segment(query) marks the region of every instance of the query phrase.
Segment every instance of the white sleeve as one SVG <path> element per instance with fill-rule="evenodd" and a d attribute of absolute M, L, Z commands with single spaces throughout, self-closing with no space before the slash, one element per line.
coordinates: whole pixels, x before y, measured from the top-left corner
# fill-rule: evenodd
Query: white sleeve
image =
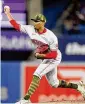
<path fill-rule="evenodd" d="M 56 43 L 52 43 L 54 44 L 50 45 L 50 49 L 53 50 L 57 50 L 58 48 L 58 44 Z"/>
<path fill-rule="evenodd" d="M 31 25 L 20 25 L 20 31 L 25 33 L 29 35 L 30 34 L 33 32 L 33 26 Z"/>
<path fill-rule="evenodd" d="M 26 33 L 26 25 L 20 25 L 20 31 Z"/>
<path fill-rule="evenodd" d="M 51 38 L 51 42 L 50 47 L 51 50 L 57 50 L 58 48 L 58 40 L 56 36 L 54 34 Z"/>

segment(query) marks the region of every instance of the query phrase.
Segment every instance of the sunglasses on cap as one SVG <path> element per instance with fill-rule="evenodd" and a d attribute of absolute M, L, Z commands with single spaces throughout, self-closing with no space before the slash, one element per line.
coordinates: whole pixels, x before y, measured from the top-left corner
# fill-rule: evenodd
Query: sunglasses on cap
<path fill-rule="evenodd" d="M 43 20 L 39 20 L 31 19 L 32 21 L 37 22 L 45 22 Z"/>

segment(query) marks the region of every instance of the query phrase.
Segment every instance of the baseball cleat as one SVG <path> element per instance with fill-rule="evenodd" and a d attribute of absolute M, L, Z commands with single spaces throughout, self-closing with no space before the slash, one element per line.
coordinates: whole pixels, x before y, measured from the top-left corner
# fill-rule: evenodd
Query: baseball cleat
<path fill-rule="evenodd" d="M 80 81 L 78 85 L 78 86 L 77 90 L 81 93 L 85 101 L 85 83 L 84 85 L 83 81 Z"/>
<path fill-rule="evenodd" d="M 21 99 L 21 100 L 15 103 L 16 104 L 27 104 L 32 103 L 30 102 L 32 101 L 28 100 Z"/>

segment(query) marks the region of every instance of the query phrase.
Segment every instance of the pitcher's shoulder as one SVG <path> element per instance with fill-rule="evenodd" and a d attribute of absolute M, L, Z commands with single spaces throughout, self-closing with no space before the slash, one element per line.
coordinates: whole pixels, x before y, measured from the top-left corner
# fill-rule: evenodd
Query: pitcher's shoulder
<path fill-rule="evenodd" d="M 51 33 L 49 34 L 54 34 L 53 31 L 49 30 L 51 29 L 46 28 L 47 32 Z"/>

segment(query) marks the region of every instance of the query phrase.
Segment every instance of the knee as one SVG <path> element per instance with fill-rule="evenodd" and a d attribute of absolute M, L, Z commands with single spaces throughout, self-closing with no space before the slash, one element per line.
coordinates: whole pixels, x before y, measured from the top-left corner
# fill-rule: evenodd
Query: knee
<path fill-rule="evenodd" d="M 50 84 L 53 88 L 57 88 L 59 85 L 59 80 L 55 81 L 54 83 L 50 83 Z"/>
<path fill-rule="evenodd" d="M 58 86 L 58 84 L 56 84 L 51 86 L 54 88 L 57 88 Z"/>

